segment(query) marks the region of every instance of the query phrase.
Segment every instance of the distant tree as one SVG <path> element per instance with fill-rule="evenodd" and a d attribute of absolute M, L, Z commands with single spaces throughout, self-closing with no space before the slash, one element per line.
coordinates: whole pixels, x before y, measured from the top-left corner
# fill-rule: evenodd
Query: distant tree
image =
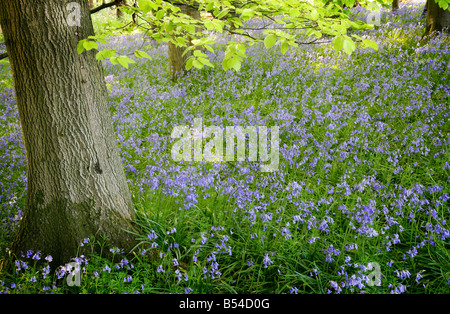
<path fill-rule="evenodd" d="M 126 0 L 118 0 L 120 1 L 116 1 L 117 5 L 116 14 L 117 18 L 121 18 L 123 16 L 123 12 L 119 7 L 126 5 Z"/>
<path fill-rule="evenodd" d="M 399 0 L 393 0 L 392 5 L 392 11 L 395 12 L 399 9 Z"/>
<path fill-rule="evenodd" d="M 172 42 L 169 41 L 168 45 L 169 51 L 169 59 L 172 76 L 172 80 L 176 81 L 178 76 L 185 70 L 186 63 L 189 58 L 193 56 L 193 51 L 189 51 L 185 53 L 186 48 L 182 46 L 178 46 Z M 185 14 L 194 19 L 199 20 L 201 19 L 200 11 L 197 10 L 185 5 L 179 5 L 180 10 L 181 13 Z M 192 46 L 192 38 L 186 38 L 188 46 Z M 175 40 L 181 36 L 181 38 L 187 37 L 182 35 L 174 35 Z M 201 31 L 198 27 L 196 31 Z"/>

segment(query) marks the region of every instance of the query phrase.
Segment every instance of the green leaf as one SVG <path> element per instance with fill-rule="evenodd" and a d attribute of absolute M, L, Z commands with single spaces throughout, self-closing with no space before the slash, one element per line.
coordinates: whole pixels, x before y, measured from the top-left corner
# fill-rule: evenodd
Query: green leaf
<path fill-rule="evenodd" d="M 449 5 L 449 4 L 447 0 L 439 0 L 438 3 L 438 4 L 443 10 L 447 10 L 447 9 Z"/>
<path fill-rule="evenodd" d="M 250 18 L 252 18 L 255 14 L 256 13 L 252 10 L 247 8 L 243 10 L 241 14 L 241 18 L 246 21 L 247 20 Z"/>
<path fill-rule="evenodd" d="M 214 2 L 212 1 L 208 3 L 205 8 L 205 11 L 209 11 L 213 9 L 214 7 Z"/>
<path fill-rule="evenodd" d="M 152 60 L 152 57 L 147 54 L 146 52 L 138 50 L 135 51 L 135 56 L 139 58 L 146 58 L 150 60 Z"/>
<path fill-rule="evenodd" d="M 237 71 L 239 71 L 241 67 L 241 58 L 237 57 L 232 57 L 228 62 L 229 68 L 233 68 Z"/>
<path fill-rule="evenodd" d="M 100 35 L 96 36 L 89 36 L 88 39 L 91 40 L 99 42 L 104 44 L 108 44 L 107 43 L 104 36 Z"/>
<path fill-rule="evenodd" d="M 209 51 L 213 53 L 214 51 L 214 50 L 211 46 L 207 45 L 203 46 Z"/>
<path fill-rule="evenodd" d="M 159 10 L 156 14 L 156 18 L 159 20 L 161 20 L 164 15 L 165 15 L 165 11 L 161 9 L 162 10 Z"/>
<path fill-rule="evenodd" d="M 242 44 L 237 44 L 236 54 L 240 56 L 245 58 L 246 57 L 245 53 L 246 49 L 246 46 Z"/>
<path fill-rule="evenodd" d="M 205 21 L 204 24 L 207 30 L 213 30 L 215 27 L 212 21 Z"/>
<path fill-rule="evenodd" d="M 117 59 L 118 63 L 127 69 L 128 69 L 130 63 L 135 63 L 135 61 L 126 56 L 121 56 L 117 57 Z"/>
<path fill-rule="evenodd" d="M 315 9 L 311 11 L 311 15 L 310 15 L 312 20 L 316 21 L 319 17 L 319 12 L 318 14 L 317 9 L 316 11 Z"/>
<path fill-rule="evenodd" d="M 242 19 L 240 19 L 236 17 L 231 17 L 233 18 L 229 18 L 228 20 L 233 22 L 235 26 L 236 28 L 236 26 L 241 27 L 243 26 L 243 24 L 241 20 Z"/>
<path fill-rule="evenodd" d="M 378 49 L 378 45 L 375 41 L 364 39 L 363 38 L 362 42 L 365 47 L 371 48 L 375 50 L 376 52 Z"/>
<path fill-rule="evenodd" d="M 200 69 L 204 68 L 203 67 L 203 64 L 197 60 L 195 58 L 192 62 L 192 65 L 197 68 Z"/>
<path fill-rule="evenodd" d="M 189 58 L 186 63 L 186 70 L 188 70 L 188 71 L 192 68 L 193 64 L 193 61 L 196 59 L 192 58 Z"/>
<path fill-rule="evenodd" d="M 220 12 L 216 17 L 218 19 L 220 19 L 224 17 L 228 14 L 229 10 L 224 10 Z"/>
<path fill-rule="evenodd" d="M 116 50 L 110 49 L 104 49 L 106 50 L 99 51 L 96 55 L 96 59 L 99 61 L 103 60 L 107 58 L 110 58 L 114 56 L 116 52 Z"/>
<path fill-rule="evenodd" d="M 81 54 L 84 50 L 84 42 L 87 40 L 83 39 L 85 40 L 81 40 L 78 42 L 77 49 L 78 54 Z"/>
<path fill-rule="evenodd" d="M 118 64 L 118 59 L 117 61 L 118 58 L 114 56 L 110 58 L 110 62 L 114 65 Z"/>
<path fill-rule="evenodd" d="M 343 47 L 344 51 L 349 55 L 353 54 L 352 53 L 356 48 L 355 43 L 349 38 L 344 40 Z"/>
<path fill-rule="evenodd" d="M 182 56 L 183 56 L 190 51 L 194 50 L 196 48 L 193 46 L 188 46 L 190 47 L 186 48 L 182 54 Z"/>
<path fill-rule="evenodd" d="M 229 69 L 228 63 L 229 59 L 225 58 L 222 60 L 222 67 L 225 71 Z"/>
<path fill-rule="evenodd" d="M 224 24 L 224 22 L 220 21 L 213 21 L 213 24 L 215 28 L 218 32 L 222 33 Z"/>
<path fill-rule="evenodd" d="M 140 9 L 142 9 L 142 12 L 145 14 L 152 10 L 153 9 L 152 2 L 148 0 L 139 0 L 138 3 Z"/>
<path fill-rule="evenodd" d="M 94 49 L 98 49 L 98 45 L 95 41 L 91 41 L 87 40 L 83 43 L 83 47 L 88 51 Z"/>
<path fill-rule="evenodd" d="M 289 47 L 289 45 L 285 40 L 281 45 L 281 51 L 283 55 L 286 53 Z"/>
<path fill-rule="evenodd" d="M 207 56 L 200 50 L 194 50 L 193 55 L 197 57 L 203 56 Z"/>
<path fill-rule="evenodd" d="M 181 37 L 177 37 L 176 40 L 181 46 L 186 46 L 186 42 L 185 38 Z"/>
<path fill-rule="evenodd" d="M 344 38 L 342 36 L 338 36 L 333 39 L 333 46 L 335 50 L 339 52 L 340 51 L 342 50 L 344 43 Z"/>
<path fill-rule="evenodd" d="M 345 34 L 347 30 L 345 26 L 341 24 L 335 23 L 331 25 L 331 28 L 336 31 L 340 34 Z"/>
<path fill-rule="evenodd" d="M 206 65 L 210 67 L 214 68 L 214 65 L 207 59 L 202 57 L 198 57 L 198 61 L 199 61 L 204 65 Z"/>
<path fill-rule="evenodd" d="M 270 34 L 266 36 L 264 40 L 264 44 L 267 50 L 268 49 L 269 49 L 275 45 L 277 40 L 277 36 L 273 34 Z"/>
<path fill-rule="evenodd" d="M 292 17 L 298 17 L 300 15 L 300 11 L 296 8 L 293 8 L 289 11 L 289 15 Z"/>

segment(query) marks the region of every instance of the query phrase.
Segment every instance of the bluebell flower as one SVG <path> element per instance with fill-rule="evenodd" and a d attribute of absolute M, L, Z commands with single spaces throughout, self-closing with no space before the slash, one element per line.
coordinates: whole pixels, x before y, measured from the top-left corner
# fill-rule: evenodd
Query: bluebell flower
<path fill-rule="evenodd" d="M 147 236 L 147 238 L 151 241 L 157 238 L 158 237 L 155 231 L 153 229 Z"/>
<path fill-rule="evenodd" d="M 105 268 L 104 266 L 103 271 L 107 271 L 109 274 L 111 272 L 111 268 L 107 265 L 105 265 Z"/>
<path fill-rule="evenodd" d="M 84 245 L 89 243 L 90 242 L 90 238 L 86 238 L 82 240 L 80 244 L 81 247 L 85 246 Z"/>
<path fill-rule="evenodd" d="M 273 264 L 273 261 L 269 258 L 268 253 L 265 253 L 264 256 L 263 261 L 262 261 L 264 265 L 264 268 L 268 268 L 268 266 Z"/>
<path fill-rule="evenodd" d="M 126 276 L 123 281 L 123 282 L 128 283 L 132 281 L 132 279 L 133 281 L 132 276 Z"/>
<path fill-rule="evenodd" d="M 409 271 L 407 270 L 400 270 L 402 271 L 395 270 L 394 272 L 396 273 L 397 277 L 401 278 L 402 279 L 406 278 L 410 278 L 410 274 L 411 275 Z"/>
<path fill-rule="evenodd" d="M 332 287 L 338 295 L 339 294 L 341 294 L 339 293 L 343 291 L 342 290 L 340 286 L 335 282 L 334 281 L 330 281 L 330 283 Z"/>
<path fill-rule="evenodd" d="M 44 280 L 46 277 L 50 272 L 50 266 L 48 265 L 44 267 L 42 273 Z"/>

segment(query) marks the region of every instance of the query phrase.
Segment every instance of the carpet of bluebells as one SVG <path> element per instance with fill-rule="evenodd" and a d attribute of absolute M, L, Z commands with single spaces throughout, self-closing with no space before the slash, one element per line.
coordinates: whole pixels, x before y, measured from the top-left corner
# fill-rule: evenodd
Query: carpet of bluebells
<path fill-rule="evenodd" d="M 380 27 L 356 33 L 379 43 L 379 50 L 358 48 L 351 56 L 335 52 L 329 44 L 302 46 L 283 55 L 275 49 L 267 52 L 261 44 L 250 47 L 240 72 L 220 70 L 224 48 L 218 44 L 209 56 L 215 67 L 191 71 L 174 84 L 170 79 L 166 45 L 147 40 L 142 34 L 114 37 L 106 46 L 125 54 L 141 49 L 149 53 L 154 60 L 139 60 L 127 69 L 104 62 L 105 80 L 110 93 L 111 111 L 124 166 L 142 231 L 133 259 L 122 258 L 121 250 L 98 238 L 80 239 L 80 248 L 100 245 L 118 258 L 108 259 L 98 254 L 73 256 L 82 277 L 78 286 L 69 284 L 74 277 L 71 268 L 63 265 L 55 270 L 48 268 L 51 257 L 29 250 L 14 264 L 14 272 L 0 279 L 0 293 L 398 293 L 450 293 L 450 233 L 447 222 L 450 218 L 450 38 L 444 34 L 421 42 L 425 20 L 421 17 L 423 2 L 402 3 L 397 15 L 384 10 Z M 260 171 L 260 162 L 175 162 L 171 157 L 171 148 L 175 140 L 169 136 L 176 125 L 192 125 L 194 118 L 203 118 L 203 125 L 226 126 L 280 126 L 280 163 L 278 171 L 266 173 Z M 0 248 L 3 255 L 18 227 L 24 208 L 27 182 L 25 157 L 9 65 L 0 66 Z M 364 19 L 365 9 L 355 8 L 354 18 Z M 219 43 L 231 38 L 221 37 Z"/>

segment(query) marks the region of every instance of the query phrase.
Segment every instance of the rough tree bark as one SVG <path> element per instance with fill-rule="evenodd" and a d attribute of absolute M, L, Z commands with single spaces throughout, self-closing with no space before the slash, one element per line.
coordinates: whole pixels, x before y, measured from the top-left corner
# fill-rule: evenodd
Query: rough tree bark
<path fill-rule="evenodd" d="M 169 57 L 170 65 L 172 76 L 172 81 L 176 81 L 179 76 L 185 69 L 186 62 L 188 58 L 192 55 L 192 51 L 190 51 L 183 56 L 183 54 L 187 47 L 179 47 L 169 42 Z M 181 13 L 188 15 L 193 18 L 200 20 L 201 18 L 199 11 L 186 5 L 179 5 L 180 10 L 181 8 Z"/>
<path fill-rule="evenodd" d="M 65 263 L 75 256 L 79 244 L 82 239 L 91 235 L 108 237 L 113 244 L 125 250 L 131 249 L 135 243 L 134 236 L 123 230 L 133 230 L 134 209 L 121 161 L 108 103 L 108 95 L 104 80 L 102 66 L 95 60 L 95 51 L 77 53 L 77 42 L 94 33 L 87 0 L 76 0 L 80 5 L 80 26 L 70 26 L 68 22 L 69 12 L 66 5 L 74 0 L 59 1 L 49 0 L 0 0 L 0 20 L 12 69 L 17 103 L 26 151 L 28 183 L 26 207 L 17 236 L 11 246 L 12 255 L 30 249 L 52 255 L 56 266 Z"/>
<path fill-rule="evenodd" d="M 446 27 L 448 33 L 450 26 L 450 7 L 446 10 L 442 9 L 435 0 L 427 0 L 427 24 L 425 32 L 425 35 L 429 35 L 437 31 L 443 31 Z"/>

